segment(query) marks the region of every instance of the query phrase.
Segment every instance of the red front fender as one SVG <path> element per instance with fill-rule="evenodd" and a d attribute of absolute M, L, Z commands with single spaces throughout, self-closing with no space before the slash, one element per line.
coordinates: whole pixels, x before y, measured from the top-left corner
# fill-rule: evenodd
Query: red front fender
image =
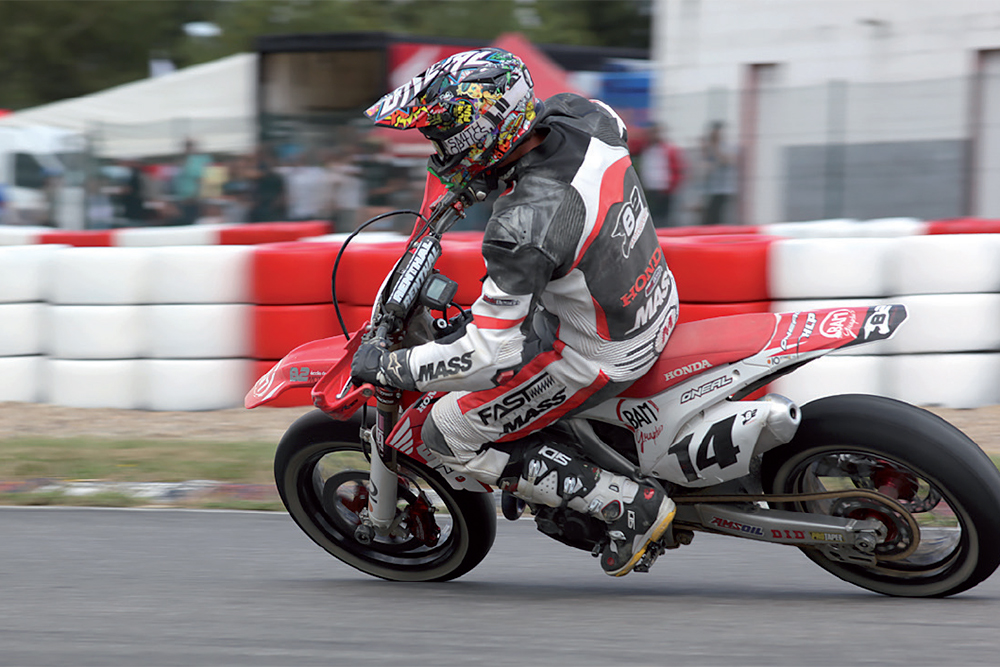
<path fill-rule="evenodd" d="M 359 331 L 355 332 L 349 340 L 340 335 L 310 342 L 295 348 L 259 379 L 245 398 L 244 405 L 248 410 L 270 402 L 291 388 L 313 387 L 313 399 L 318 407 L 339 417 L 341 412 L 348 410 L 352 413 L 370 396 L 373 390 L 370 385 L 352 388 L 347 392 L 335 397 L 328 395 L 333 386 L 339 394 L 350 379 L 350 366 L 354 353 L 360 345 L 362 332 L 368 327 L 366 323 Z"/>

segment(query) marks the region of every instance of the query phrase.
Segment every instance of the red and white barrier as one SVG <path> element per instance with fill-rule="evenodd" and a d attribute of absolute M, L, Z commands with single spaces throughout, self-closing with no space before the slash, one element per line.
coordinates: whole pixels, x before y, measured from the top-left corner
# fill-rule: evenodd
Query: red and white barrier
<path fill-rule="evenodd" d="M 168 410 L 204 410 L 241 405 L 244 392 L 283 355 L 301 343 L 342 334 L 331 300 L 330 276 L 345 235 L 327 235 L 322 225 L 204 226 L 80 232 L 0 227 L 0 400 L 41 401 L 80 406 Z M 925 222 L 904 218 L 863 221 L 834 220 L 734 228 L 691 228 L 658 230 L 660 246 L 676 277 L 682 303 L 681 322 L 744 312 L 774 312 L 846 305 L 904 303 L 911 315 L 894 340 L 854 348 L 825 357 L 775 382 L 772 388 L 802 402 L 824 394 L 857 391 L 895 396 L 917 403 L 969 407 L 1000 402 L 1000 233 L 1000 221 L 967 219 Z M 367 321 L 378 286 L 401 254 L 406 240 L 392 234 L 362 234 L 350 244 L 341 262 L 337 290 L 342 315 L 351 333 Z M 457 232 L 446 235 L 438 268 L 461 284 L 457 301 L 467 306 L 477 298 L 485 268 L 481 253 L 481 233 Z M 309 392 L 297 391 L 282 398 L 281 405 L 309 405 Z"/>

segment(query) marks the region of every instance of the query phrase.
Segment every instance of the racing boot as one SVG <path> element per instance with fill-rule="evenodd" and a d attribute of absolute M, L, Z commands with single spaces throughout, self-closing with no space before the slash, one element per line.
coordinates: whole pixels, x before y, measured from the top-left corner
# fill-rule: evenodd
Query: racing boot
<path fill-rule="evenodd" d="M 600 555 L 602 568 L 608 575 L 621 576 L 628 574 L 643 556 L 651 543 L 659 539 L 669 526 L 675 514 L 675 504 L 663 491 L 651 485 L 640 484 L 624 476 L 599 468 L 580 459 L 567 448 L 554 442 L 531 446 L 512 456 L 499 481 L 500 488 L 525 501 L 555 507 L 563 507 L 598 518 L 608 524 L 608 539 Z"/>

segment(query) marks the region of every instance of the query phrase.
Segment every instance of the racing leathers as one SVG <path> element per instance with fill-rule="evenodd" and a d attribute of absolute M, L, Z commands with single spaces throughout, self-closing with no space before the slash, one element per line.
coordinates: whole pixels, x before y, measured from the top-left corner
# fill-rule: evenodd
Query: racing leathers
<path fill-rule="evenodd" d="M 436 402 L 423 429 L 423 440 L 450 465 L 488 484 L 497 484 L 511 460 L 511 444 L 561 418 L 616 395 L 650 368 L 672 332 L 678 313 L 678 293 L 658 242 L 641 185 L 628 154 L 625 125 L 605 104 L 562 93 L 546 101 L 532 129 L 545 138 L 501 176 L 509 190 L 497 200 L 485 231 L 482 251 L 488 268 L 480 296 L 472 307 L 473 320 L 460 331 L 444 339 L 389 354 L 386 374 L 397 386 L 450 392 Z"/>

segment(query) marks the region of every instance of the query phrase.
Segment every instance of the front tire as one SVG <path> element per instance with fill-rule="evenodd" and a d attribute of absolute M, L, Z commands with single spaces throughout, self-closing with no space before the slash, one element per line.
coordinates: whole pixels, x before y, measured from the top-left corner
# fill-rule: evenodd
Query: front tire
<path fill-rule="evenodd" d="M 302 415 L 287 431 L 278 445 L 274 465 L 275 478 L 280 497 L 292 518 L 312 540 L 336 558 L 370 575 L 394 581 L 447 581 L 467 573 L 485 558 L 495 538 L 496 510 L 492 494 L 455 490 L 432 469 L 404 456 L 399 456 L 398 525 L 390 536 L 367 541 L 356 536 L 360 515 L 367 503 L 368 468 L 360 442 L 358 421 L 338 422 L 319 410 Z"/>
<path fill-rule="evenodd" d="M 906 542 L 912 539 L 891 514 L 875 507 L 843 502 L 819 501 L 787 504 L 786 509 L 860 518 L 883 518 L 891 537 L 875 552 L 879 560 L 872 566 L 838 562 L 817 548 L 803 547 L 803 552 L 821 567 L 845 581 L 882 594 L 909 597 L 942 597 L 968 590 L 989 577 L 1000 564 L 1000 472 L 976 444 L 955 427 L 930 412 L 888 398 L 863 395 L 839 395 L 814 401 L 802 407 L 802 422 L 793 441 L 765 454 L 762 476 L 765 489 L 774 493 L 805 493 L 861 487 L 895 495 L 917 521 L 920 530 L 917 550 L 902 558 L 893 558 L 893 552 L 904 555 Z"/>

